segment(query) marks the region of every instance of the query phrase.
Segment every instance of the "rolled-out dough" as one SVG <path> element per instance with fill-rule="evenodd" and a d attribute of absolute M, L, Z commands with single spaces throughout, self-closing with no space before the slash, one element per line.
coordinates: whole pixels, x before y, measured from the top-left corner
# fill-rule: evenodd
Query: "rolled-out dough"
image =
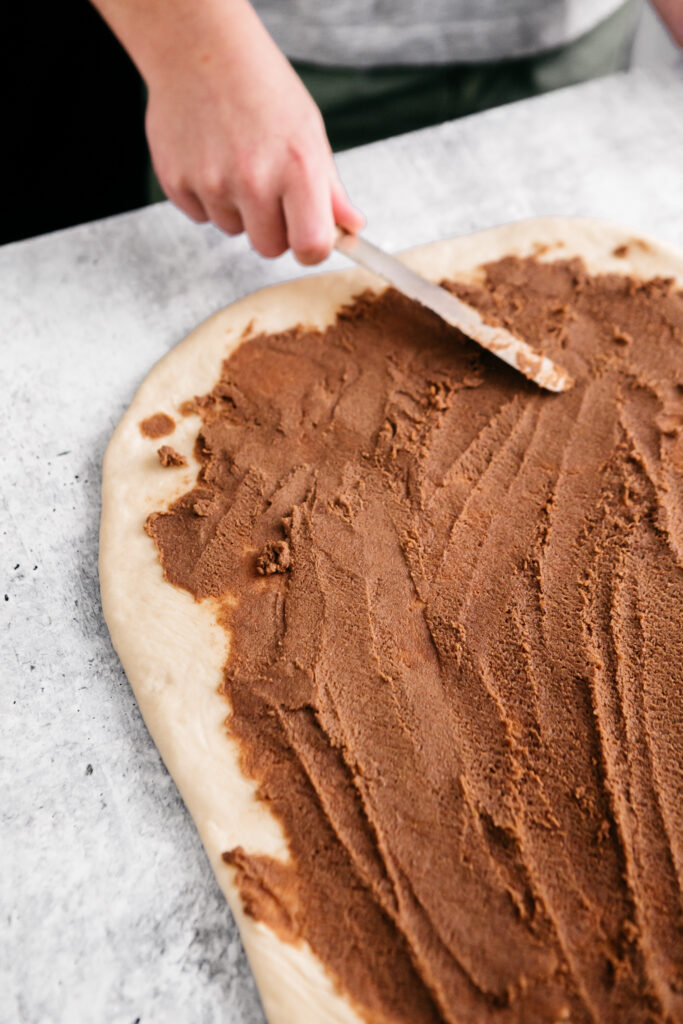
<path fill-rule="evenodd" d="M 192 453 L 200 417 L 177 415 L 180 404 L 191 396 L 210 391 L 219 376 L 222 360 L 253 334 L 284 330 L 299 323 L 323 328 L 332 322 L 338 309 L 363 289 L 384 290 L 381 282 L 362 271 L 316 274 L 257 292 L 213 315 L 151 369 L 117 428 L 105 455 L 99 565 L 103 608 L 111 636 L 151 734 L 192 815 L 220 885 L 236 918 L 270 1024 L 327 1024 L 359 1021 L 357 1014 L 307 946 L 288 944 L 244 913 L 231 870 L 222 862 L 221 853 L 238 845 L 248 851 L 288 859 L 288 848 L 279 824 L 254 794 L 254 784 L 240 772 L 235 746 L 225 733 L 226 703 L 217 691 L 229 649 L 226 633 L 217 623 L 212 601 L 195 602 L 189 594 L 164 581 L 154 544 L 142 528 L 149 513 L 165 508 L 194 484 L 199 464 Z M 595 221 L 550 218 L 511 224 L 472 236 L 421 246 L 402 255 L 405 262 L 432 279 L 470 280 L 478 276 L 481 265 L 507 255 L 534 255 L 545 261 L 580 255 L 591 272 L 618 272 L 646 278 L 665 273 L 683 283 L 683 256 L 655 242 L 636 238 L 623 228 Z M 188 466 L 169 470 L 160 466 L 156 442 L 142 435 L 138 423 L 160 411 L 172 416 L 177 425 L 169 441 L 188 461 Z M 614 255 L 619 246 L 627 246 L 626 254 Z"/>

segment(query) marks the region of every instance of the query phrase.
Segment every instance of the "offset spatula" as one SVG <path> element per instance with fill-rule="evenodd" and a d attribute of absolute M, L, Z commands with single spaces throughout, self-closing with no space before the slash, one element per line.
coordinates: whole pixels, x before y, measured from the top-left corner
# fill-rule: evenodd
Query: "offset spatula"
<path fill-rule="evenodd" d="M 524 341 L 503 328 L 486 324 L 479 312 L 443 288 L 426 279 L 396 259 L 357 235 L 338 229 L 335 248 L 358 264 L 384 279 L 400 292 L 424 306 L 543 388 L 555 392 L 563 392 L 573 385 L 572 376 L 545 356 L 538 354 Z"/>

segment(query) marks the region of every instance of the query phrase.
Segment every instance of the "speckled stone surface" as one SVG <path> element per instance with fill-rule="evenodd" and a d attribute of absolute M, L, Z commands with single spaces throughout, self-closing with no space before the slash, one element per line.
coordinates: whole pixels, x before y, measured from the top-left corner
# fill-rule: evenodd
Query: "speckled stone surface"
<path fill-rule="evenodd" d="M 269 263 L 250 252 L 244 240 L 226 238 L 210 227 L 197 228 L 167 204 L 0 249 L 0 359 L 2 464 L 0 472 L 0 691 L 3 699 L 0 774 L 0 1021 L 4 1024 L 135 1024 L 263 1024 L 263 1015 L 233 921 L 215 882 L 192 824 L 144 726 L 101 617 L 96 566 L 102 456 L 110 434 L 150 366 L 208 314 L 252 290 L 305 272 L 288 257 Z M 660 74 L 638 71 L 343 154 L 338 163 L 350 193 L 368 216 L 368 237 L 392 250 L 525 217 L 549 214 L 603 216 L 683 246 L 683 65 Z"/>

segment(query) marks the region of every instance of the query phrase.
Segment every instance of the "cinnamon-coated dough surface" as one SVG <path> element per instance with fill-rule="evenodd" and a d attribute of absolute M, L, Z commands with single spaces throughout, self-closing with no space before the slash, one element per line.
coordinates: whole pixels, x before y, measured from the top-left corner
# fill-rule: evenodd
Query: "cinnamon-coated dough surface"
<path fill-rule="evenodd" d="M 150 732 L 194 820 L 219 883 L 237 921 L 269 1024 L 350 1024 L 360 1019 L 346 998 L 336 991 L 323 966 L 306 945 L 290 945 L 244 913 L 231 870 L 221 859 L 222 852 L 240 844 L 247 852 L 288 859 L 287 845 L 279 823 L 254 795 L 254 784 L 240 772 L 235 744 L 225 733 L 226 701 L 217 691 L 229 649 L 229 639 L 217 621 L 212 601 L 199 602 L 164 580 L 154 544 L 143 528 L 148 514 L 163 509 L 193 486 L 199 466 L 192 451 L 200 423 L 198 415 L 181 416 L 178 409 L 186 399 L 209 392 L 219 377 L 222 360 L 254 334 L 284 330 L 299 323 L 323 328 L 333 321 L 338 309 L 366 287 L 381 292 L 384 284 L 361 270 L 312 275 L 249 295 L 206 320 L 151 369 L 113 435 L 105 456 L 99 566 L 103 608 L 111 636 Z M 615 272 L 639 277 L 674 276 L 683 284 L 683 256 L 650 240 L 640 240 L 623 228 L 595 221 L 550 218 L 507 225 L 472 236 L 425 245 L 402 255 L 408 264 L 431 279 L 475 279 L 482 264 L 509 255 L 536 255 L 545 261 L 580 256 L 591 272 Z M 138 424 L 159 411 L 174 417 L 176 428 L 163 442 L 143 437 Z M 187 458 L 188 466 L 170 470 L 161 467 L 156 448 L 165 441 Z M 626 255 L 614 256 L 614 249 L 626 244 Z"/>

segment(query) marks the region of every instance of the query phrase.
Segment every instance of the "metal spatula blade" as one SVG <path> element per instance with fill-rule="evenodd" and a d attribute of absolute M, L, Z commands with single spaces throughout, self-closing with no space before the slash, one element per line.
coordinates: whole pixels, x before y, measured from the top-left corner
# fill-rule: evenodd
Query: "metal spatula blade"
<path fill-rule="evenodd" d="M 486 324 L 479 312 L 443 288 L 423 277 L 396 259 L 358 235 L 338 229 L 335 248 L 358 264 L 384 279 L 403 294 L 429 309 L 487 350 L 545 389 L 555 392 L 567 391 L 573 384 L 571 376 L 547 357 L 539 354 L 524 341 L 503 328 Z"/>

